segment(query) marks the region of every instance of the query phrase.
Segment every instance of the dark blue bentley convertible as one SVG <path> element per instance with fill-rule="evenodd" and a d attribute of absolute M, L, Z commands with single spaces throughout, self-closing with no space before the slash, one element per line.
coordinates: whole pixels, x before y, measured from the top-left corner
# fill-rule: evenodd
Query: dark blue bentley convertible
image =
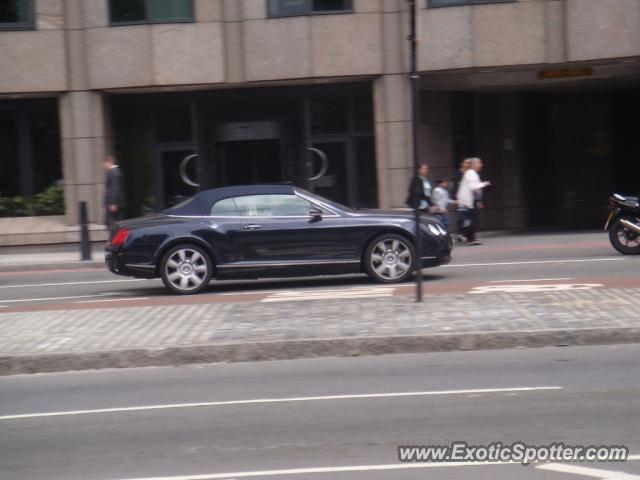
<path fill-rule="evenodd" d="M 197 293 L 206 288 L 212 278 L 227 279 L 342 274 L 363 272 L 380 282 L 400 282 L 408 278 L 417 267 L 437 266 L 449 262 L 452 245 L 448 234 L 438 219 L 424 214 L 421 221 L 422 249 L 418 254 L 414 247 L 415 224 L 412 213 L 375 210 L 353 210 L 289 185 L 251 185 L 218 188 L 200 192 L 190 199 L 157 215 L 120 222 L 114 227 L 105 253 L 108 267 L 113 273 L 144 278 L 161 278 L 168 289 L 181 294 Z"/>

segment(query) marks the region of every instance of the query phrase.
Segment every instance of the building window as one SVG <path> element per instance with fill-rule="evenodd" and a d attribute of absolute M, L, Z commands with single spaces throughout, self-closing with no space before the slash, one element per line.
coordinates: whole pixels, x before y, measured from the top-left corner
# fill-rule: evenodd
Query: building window
<path fill-rule="evenodd" d="M 456 6 L 465 5 L 472 5 L 494 3 L 513 3 L 519 0 L 427 0 L 427 5 L 429 8 L 440 7 Z"/>
<path fill-rule="evenodd" d="M 125 25 L 151 23 L 194 22 L 194 15 L 193 0 L 110 0 L 110 16 L 112 25 Z"/>
<path fill-rule="evenodd" d="M 32 0 L 0 0 L 0 30 L 5 30 L 34 29 L 33 14 L 33 7 Z"/>
<path fill-rule="evenodd" d="M 278 17 L 302 15 L 340 13 L 349 13 L 353 11 L 352 0 L 268 0 L 268 15 L 271 17 Z"/>
<path fill-rule="evenodd" d="M 0 217 L 7 217 L 41 215 L 58 215 L 64 213 L 64 201 L 62 195 L 62 167 L 60 145 L 60 134 L 57 104 L 55 99 L 27 101 L 0 101 Z"/>

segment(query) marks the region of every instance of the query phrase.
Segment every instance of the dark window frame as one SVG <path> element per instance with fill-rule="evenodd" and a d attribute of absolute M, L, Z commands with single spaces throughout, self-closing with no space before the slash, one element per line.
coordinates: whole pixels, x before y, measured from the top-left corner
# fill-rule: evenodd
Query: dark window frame
<path fill-rule="evenodd" d="M 481 5 L 503 3 L 517 3 L 519 0 L 455 0 L 454 2 L 443 4 L 437 4 L 438 0 L 426 0 L 427 8 L 443 8 L 461 6 L 468 6 Z"/>
<path fill-rule="evenodd" d="M 270 3 L 268 0 L 266 2 L 267 14 L 267 18 L 286 18 L 302 16 L 319 15 L 351 14 L 355 12 L 353 6 L 354 0 L 344 0 L 348 5 L 349 8 L 338 10 L 313 10 L 312 4 L 313 0 L 306 0 L 307 6 L 304 12 L 300 13 L 289 13 L 279 14 L 271 12 Z"/>
<path fill-rule="evenodd" d="M 145 19 L 130 21 L 117 21 L 113 19 L 112 0 L 108 0 L 109 12 L 109 18 L 110 26 L 123 26 L 138 25 L 157 24 L 180 23 L 196 23 L 196 9 L 194 0 L 184 0 L 190 2 L 191 6 L 192 16 L 191 18 L 182 18 L 178 17 L 173 19 L 153 19 L 153 9 L 151 0 L 143 0 L 145 5 Z"/>
<path fill-rule="evenodd" d="M 13 30 L 36 30 L 35 15 L 34 4 L 34 0 L 22 0 L 26 3 L 29 19 L 23 22 L 0 22 L 0 31 Z"/>

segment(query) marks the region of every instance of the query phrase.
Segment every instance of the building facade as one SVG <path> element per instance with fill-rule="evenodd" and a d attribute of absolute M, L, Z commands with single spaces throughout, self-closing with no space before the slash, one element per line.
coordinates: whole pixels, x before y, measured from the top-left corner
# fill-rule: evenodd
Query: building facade
<path fill-rule="evenodd" d="M 0 217 L 0 246 L 73 240 L 77 234 L 78 202 L 87 202 L 91 223 L 102 223 L 103 156 L 115 153 L 124 172 L 128 217 L 159 211 L 202 188 L 232 184 L 288 181 L 353 207 L 403 207 L 412 170 L 411 107 L 407 36 L 409 20 L 407 0 L 7 0 L 0 7 Z M 452 178 L 457 164 L 466 156 L 482 156 L 486 167 L 481 176 L 492 181 L 480 222 L 486 230 L 535 226 L 590 227 L 600 220 L 607 196 L 615 189 L 631 194 L 640 191 L 640 143 L 635 116 L 640 109 L 640 0 L 418 0 L 418 68 L 420 76 L 420 158 L 431 166 L 431 178 Z"/>

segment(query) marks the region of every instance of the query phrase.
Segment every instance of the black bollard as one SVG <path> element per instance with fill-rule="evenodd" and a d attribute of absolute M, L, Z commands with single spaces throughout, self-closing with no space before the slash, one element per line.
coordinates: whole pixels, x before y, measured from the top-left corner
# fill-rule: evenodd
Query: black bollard
<path fill-rule="evenodd" d="M 81 260 L 85 261 L 87 260 L 91 260 L 91 249 L 89 237 L 88 225 L 87 206 L 86 202 L 79 202 L 79 218 L 81 238 Z"/>

